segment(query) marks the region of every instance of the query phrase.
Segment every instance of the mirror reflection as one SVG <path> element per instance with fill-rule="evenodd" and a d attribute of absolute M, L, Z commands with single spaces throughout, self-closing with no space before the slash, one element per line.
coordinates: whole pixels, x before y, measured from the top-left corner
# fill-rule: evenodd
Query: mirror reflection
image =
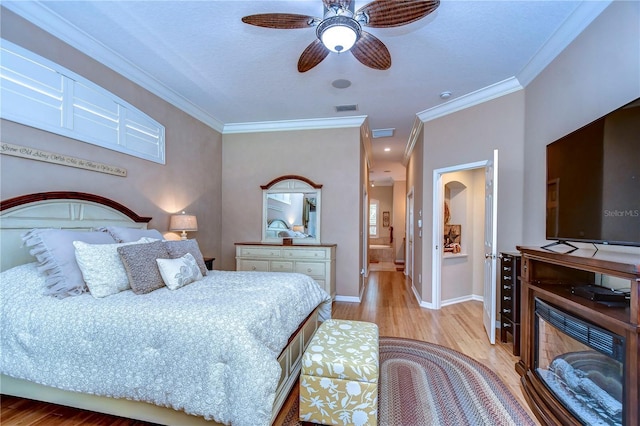
<path fill-rule="evenodd" d="M 303 178 L 299 179 L 288 179 L 278 180 L 275 184 L 263 186 L 264 197 L 263 202 L 263 242 L 282 242 L 282 238 L 292 238 L 296 244 L 305 244 L 320 243 L 320 185 L 316 185 Z"/>
<path fill-rule="evenodd" d="M 316 236 L 317 204 L 315 194 L 295 193 L 271 193 L 267 195 L 267 238 L 274 238 L 281 237 L 292 238 L 313 238 Z"/>

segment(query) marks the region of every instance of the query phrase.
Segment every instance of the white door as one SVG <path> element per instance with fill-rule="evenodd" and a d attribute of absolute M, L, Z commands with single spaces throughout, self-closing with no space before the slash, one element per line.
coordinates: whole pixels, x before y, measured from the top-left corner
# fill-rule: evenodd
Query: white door
<path fill-rule="evenodd" d="M 407 238 L 406 245 L 405 268 L 405 275 L 409 276 L 413 282 L 414 248 L 414 208 L 413 187 L 407 195 L 407 212 L 406 225 L 407 229 L 406 232 Z"/>
<path fill-rule="evenodd" d="M 485 255 L 484 268 L 483 314 L 483 322 L 491 344 L 495 344 L 496 302 L 497 247 L 497 213 L 498 169 L 498 150 L 494 150 L 493 155 L 493 159 L 488 162 L 485 169 L 485 214 L 484 251 Z"/>

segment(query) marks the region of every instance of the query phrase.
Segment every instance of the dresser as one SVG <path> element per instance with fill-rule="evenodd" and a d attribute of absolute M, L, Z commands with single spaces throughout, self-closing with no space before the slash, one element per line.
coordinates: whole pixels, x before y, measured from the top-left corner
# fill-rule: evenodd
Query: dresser
<path fill-rule="evenodd" d="M 521 295 L 520 273 L 521 257 L 519 253 L 514 253 L 504 252 L 500 254 L 500 290 L 501 294 L 500 301 L 500 317 L 501 325 L 500 338 L 501 342 L 507 342 L 507 333 L 511 334 L 513 339 L 513 354 L 519 357 L 520 351 L 520 293 Z"/>
<path fill-rule="evenodd" d="M 335 258 L 336 244 L 298 245 L 285 246 L 265 243 L 236 243 L 236 271 L 290 272 L 302 273 L 311 277 L 335 299 Z"/>

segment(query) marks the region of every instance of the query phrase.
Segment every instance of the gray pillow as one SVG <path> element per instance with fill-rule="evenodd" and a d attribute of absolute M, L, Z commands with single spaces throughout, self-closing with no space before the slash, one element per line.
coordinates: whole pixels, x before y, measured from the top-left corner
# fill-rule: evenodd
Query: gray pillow
<path fill-rule="evenodd" d="M 157 263 L 155 259 L 170 259 L 171 257 L 162 240 L 144 244 L 136 244 L 118 247 L 117 250 L 126 271 L 129 283 L 134 293 L 139 294 L 145 294 L 165 286 L 164 282 Z"/>
<path fill-rule="evenodd" d="M 44 229 L 33 229 L 22 236 L 25 245 L 30 248 L 30 253 L 38 260 L 38 270 L 46 275 L 46 287 L 45 294 L 61 298 L 82 294 L 87 288 L 75 256 L 75 248 L 72 241 L 80 241 L 90 244 L 112 244 L 116 242 L 108 233 L 100 232 L 78 231 L 42 228 Z"/>
<path fill-rule="evenodd" d="M 202 274 L 206 276 L 207 270 L 203 256 L 195 239 L 188 239 L 190 240 L 170 241 L 164 241 L 165 246 L 167 249 L 171 258 L 175 259 L 184 256 L 186 253 L 190 253 L 195 259 Z"/>
<path fill-rule="evenodd" d="M 135 242 L 142 238 L 150 238 L 162 240 L 163 238 L 162 234 L 158 231 L 154 229 L 145 229 L 125 227 L 112 226 L 108 227 L 104 227 L 97 229 L 100 231 L 106 232 L 111 235 L 114 240 L 118 243 Z"/>

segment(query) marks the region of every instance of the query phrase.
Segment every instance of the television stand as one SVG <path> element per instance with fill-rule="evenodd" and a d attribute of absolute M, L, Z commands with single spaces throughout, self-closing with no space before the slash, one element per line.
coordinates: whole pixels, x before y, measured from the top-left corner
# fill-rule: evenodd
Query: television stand
<path fill-rule="evenodd" d="M 551 249 L 551 247 L 562 245 L 570 247 L 571 249 L 562 253 L 571 253 L 579 249 L 575 246 L 563 240 L 559 240 L 543 246 L 541 248 L 552 252 L 556 252 L 557 251 Z"/>

